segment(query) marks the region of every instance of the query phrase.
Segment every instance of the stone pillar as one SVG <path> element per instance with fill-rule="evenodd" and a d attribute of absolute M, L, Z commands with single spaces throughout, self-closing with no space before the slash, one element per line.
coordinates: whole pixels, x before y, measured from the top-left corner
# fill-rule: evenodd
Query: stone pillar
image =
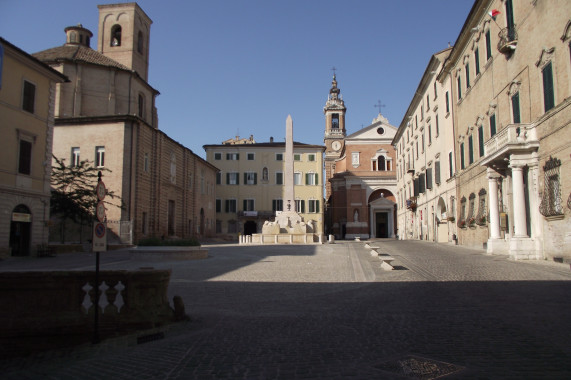
<path fill-rule="evenodd" d="M 523 166 L 518 164 L 510 163 L 510 167 L 512 170 L 513 201 L 514 227 L 514 237 L 527 237 L 526 218 L 526 210 L 523 177 Z"/>
<path fill-rule="evenodd" d="M 493 175 L 494 170 L 489 168 L 487 170 L 488 177 L 489 193 L 490 221 L 490 239 L 500 239 L 499 207 L 498 196 L 498 178 Z"/>

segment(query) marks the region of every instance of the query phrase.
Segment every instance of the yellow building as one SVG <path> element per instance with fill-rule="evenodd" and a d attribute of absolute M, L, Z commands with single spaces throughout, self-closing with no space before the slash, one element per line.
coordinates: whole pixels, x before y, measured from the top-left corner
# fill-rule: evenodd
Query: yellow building
<path fill-rule="evenodd" d="M 571 27 L 569 2 L 565 0 L 535 1 L 491 0 L 477 0 L 472 8 L 439 77 L 447 77 L 451 80 L 454 123 L 457 197 L 456 220 L 460 244 L 478 247 L 487 247 L 489 253 L 504 254 L 516 259 L 540 259 L 547 258 L 571 260 L 571 196 L 571 178 L 564 174 L 571 172 L 571 85 Z"/>
<path fill-rule="evenodd" d="M 28 255 L 35 253 L 37 245 L 47 243 L 50 200 L 50 180 L 52 145 L 54 121 L 54 95 L 56 83 L 67 81 L 66 77 L 0 37 L 0 114 L 2 137 L 0 141 L 0 257 Z"/>
<path fill-rule="evenodd" d="M 287 205 L 283 203 L 285 178 L 285 142 L 274 142 L 272 137 L 268 143 L 256 143 L 252 136 L 248 139 L 230 139 L 219 145 L 205 145 L 206 160 L 219 169 L 216 185 L 216 230 L 218 234 L 229 235 L 234 239 L 239 234 L 249 235 L 262 232 L 262 227 L 265 221 L 273 221 L 277 211 L 288 211 L 288 206 L 293 212 L 293 206 L 306 222 L 313 220 L 316 227 L 314 235 L 323 235 L 323 154 L 324 146 L 294 143 L 294 171 L 295 205 Z"/>

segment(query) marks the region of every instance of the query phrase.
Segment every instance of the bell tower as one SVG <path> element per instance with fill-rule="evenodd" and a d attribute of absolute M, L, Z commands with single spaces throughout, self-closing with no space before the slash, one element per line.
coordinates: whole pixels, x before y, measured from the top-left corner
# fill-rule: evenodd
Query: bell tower
<path fill-rule="evenodd" d="M 149 53 L 150 39 L 150 28 L 152 21 L 136 3 L 124 3 L 116 4 L 98 5 L 99 15 L 98 51 L 112 59 L 137 72 L 141 78 L 148 82 Z"/>
<path fill-rule="evenodd" d="M 329 179 L 333 177 L 335 170 L 334 166 L 336 160 L 343 156 L 346 133 L 345 124 L 345 117 L 346 109 L 340 90 L 337 86 L 336 76 L 334 71 L 332 82 L 332 86 L 329 92 L 328 99 L 323 110 L 325 115 L 325 131 L 324 135 L 325 151 L 325 169 L 326 201 L 331 194 L 331 186 Z"/>

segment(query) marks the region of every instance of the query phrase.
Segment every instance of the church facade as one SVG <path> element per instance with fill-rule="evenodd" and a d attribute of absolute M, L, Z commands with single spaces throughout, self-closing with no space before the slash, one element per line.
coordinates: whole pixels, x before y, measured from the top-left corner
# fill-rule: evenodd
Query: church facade
<path fill-rule="evenodd" d="M 55 118 L 53 154 L 73 166 L 86 159 L 98 168 L 112 170 L 103 172 L 103 180 L 108 190 L 112 191 L 122 199 L 123 208 L 107 205 L 108 227 L 121 242 L 135 242 L 144 237 L 186 238 L 194 236 L 207 236 L 215 232 L 215 185 L 217 169 L 159 129 L 155 99 L 160 93 L 148 83 L 150 29 L 152 21 L 136 3 L 99 5 L 99 27 L 96 51 L 90 47 L 92 32 L 79 25 L 66 28 L 66 44 L 39 52 L 33 55 L 68 77 L 70 82 L 57 85 L 55 92 Z"/>
<path fill-rule="evenodd" d="M 324 141 L 326 146 L 324 163 L 326 180 L 326 233 L 335 235 L 336 239 L 373 238 L 393 238 L 397 235 L 396 212 L 396 162 L 395 150 L 391 143 L 398 128 L 389 124 L 388 120 L 380 114 L 367 126 L 347 136 L 345 120 L 346 108 L 334 75 L 328 99 L 324 108 L 325 120 L 325 128 Z"/>

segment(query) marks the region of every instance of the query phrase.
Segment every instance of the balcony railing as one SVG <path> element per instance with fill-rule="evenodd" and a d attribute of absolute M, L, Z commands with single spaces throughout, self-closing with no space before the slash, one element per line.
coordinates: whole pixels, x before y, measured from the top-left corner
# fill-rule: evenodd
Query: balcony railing
<path fill-rule="evenodd" d="M 518 40 L 518 36 L 515 27 L 505 28 L 500 31 L 498 35 L 499 39 L 497 47 L 500 52 L 505 54 L 513 52 L 516 48 Z"/>
<path fill-rule="evenodd" d="M 510 124 L 500 131 L 485 143 L 485 155 L 487 158 L 493 155 L 502 154 L 514 149 L 523 149 L 537 147 L 539 146 L 535 125 L 531 124 Z"/>

